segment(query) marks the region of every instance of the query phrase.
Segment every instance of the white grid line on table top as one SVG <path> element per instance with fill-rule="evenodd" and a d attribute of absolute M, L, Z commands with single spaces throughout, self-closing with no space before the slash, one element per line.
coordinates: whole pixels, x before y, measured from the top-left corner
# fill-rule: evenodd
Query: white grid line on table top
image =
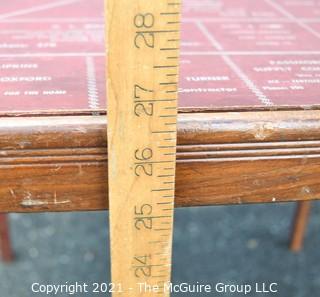
<path fill-rule="evenodd" d="M 316 56 L 319 55 L 320 57 L 320 51 L 227 51 L 221 50 L 223 51 L 188 51 L 179 53 L 182 56 L 242 56 L 263 56 L 268 55 L 272 56 L 295 55 L 299 56 L 306 55 Z M 85 57 L 89 56 L 96 57 L 105 57 L 107 53 L 103 52 L 66 52 L 64 53 L 36 53 L 14 54 L 0 54 L 0 58 L 25 58 L 58 57 Z"/>
<path fill-rule="evenodd" d="M 230 18 L 214 17 L 212 18 L 205 17 L 201 18 L 201 22 L 212 23 L 245 23 L 271 23 L 275 22 L 280 23 L 296 23 L 296 20 L 299 20 L 299 22 L 308 24 L 320 23 L 320 18 L 303 18 L 295 17 L 295 19 L 283 18 L 236 18 Z M 104 18 L 82 18 L 84 17 L 76 18 L 63 17 L 59 18 L 46 18 L 40 17 L 38 18 L 20 18 L 0 19 L 0 23 L 43 23 L 87 23 L 85 22 L 92 23 L 92 22 L 97 23 L 104 24 Z M 182 17 L 182 23 L 195 23 L 199 21 L 199 18 Z"/>
<path fill-rule="evenodd" d="M 15 11 L 3 14 L 0 14 L 0 20 L 1 20 L 14 17 L 28 14 L 41 11 L 47 10 L 53 8 L 59 7 L 71 4 L 80 1 L 78 0 L 61 0 L 63 1 L 58 1 L 53 3 L 43 4 L 45 5 L 40 5 L 28 8 Z"/>
<path fill-rule="evenodd" d="M 245 84 L 249 89 L 259 100 L 263 105 L 270 106 L 274 105 L 274 104 L 256 85 L 243 71 L 230 57 L 226 55 L 222 55 L 222 57 L 225 62 L 232 70 Z M 223 47 L 214 37 L 208 30 L 201 22 L 198 22 L 197 24 L 202 33 L 206 36 L 213 46 L 215 46 L 219 51 L 223 51 Z"/>
<path fill-rule="evenodd" d="M 284 7 L 277 3 L 272 0 L 263 0 L 267 3 L 272 7 L 285 16 L 289 19 L 293 21 L 302 28 L 318 38 L 320 38 L 320 32 L 318 32 L 316 31 L 305 23 L 300 21 L 299 18 L 296 17 L 285 9 Z"/>

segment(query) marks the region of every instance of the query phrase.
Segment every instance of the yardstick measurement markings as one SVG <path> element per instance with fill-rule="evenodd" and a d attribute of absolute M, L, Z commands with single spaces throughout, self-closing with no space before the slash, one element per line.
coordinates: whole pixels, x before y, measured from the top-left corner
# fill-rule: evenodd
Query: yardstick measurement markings
<path fill-rule="evenodd" d="M 120 285 L 122 291 L 114 292 L 112 296 L 135 297 L 154 296 L 156 292 L 140 291 L 139 283 L 146 283 L 150 285 L 165 284 L 171 280 L 171 261 L 176 153 L 177 92 L 179 66 L 180 30 L 180 9 L 181 3 L 170 0 L 160 0 L 156 1 L 144 0 L 129 1 L 125 0 L 106 0 L 108 39 L 108 153 L 109 175 L 109 198 L 111 242 L 112 282 Z M 156 295 L 168 297 L 170 292 L 161 292 Z"/>

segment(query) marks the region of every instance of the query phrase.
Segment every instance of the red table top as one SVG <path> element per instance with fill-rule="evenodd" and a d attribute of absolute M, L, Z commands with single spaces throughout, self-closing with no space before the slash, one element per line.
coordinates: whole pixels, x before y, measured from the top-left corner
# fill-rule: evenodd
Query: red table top
<path fill-rule="evenodd" d="M 276 108 L 290 106 L 307 108 L 320 107 L 320 0 L 215 0 L 184 0 L 182 34 L 180 92 L 180 109 L 232 109 L 254 107 Z M 90 110 L 101 110 L 105 108 L 105 66 L 104 45 L 103 0 L 10 0 L 0 4 L 0 113 L 15 112 Z"/>

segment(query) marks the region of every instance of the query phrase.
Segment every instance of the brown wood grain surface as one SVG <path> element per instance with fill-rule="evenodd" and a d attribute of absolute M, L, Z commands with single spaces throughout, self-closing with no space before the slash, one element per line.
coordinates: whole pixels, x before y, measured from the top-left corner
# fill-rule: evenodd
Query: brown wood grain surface
<path fill-rule="evenodd" d="M 178 140 L 176 206 L 189 206 L 310 200 L 320 198 L 320 111 L 302 110 L 304 111 L 271 111 L 180 114 L 178 124 Z M 105 116 L 50 116 L 46 117 L 12 117 L 0 118 L 0 212 L 30 212 L 53 211 L 97 210 L 107 208 L 105 181 L 107 177 L 106 121 Z"/>
<path fill-rule="evenodd" d="M 0 252 L 2 261 L 6 262 L 8 263 L 13 261 L 14 259 L 14 254 L 11 245 L 10 231 L 9 224 L 8 215 L 0 213 Z"/>
<path fill-rule="evenodd" d="M 291 251 L 296 252 L 298 252 L 302 250 L 304 242 L 305 235 L 309 219 L 312 203 L 311 201 L 300 201 L 297 205 L 296 211 L 293 222 L 293 226 L 291 235 L 290 246 Z"/>

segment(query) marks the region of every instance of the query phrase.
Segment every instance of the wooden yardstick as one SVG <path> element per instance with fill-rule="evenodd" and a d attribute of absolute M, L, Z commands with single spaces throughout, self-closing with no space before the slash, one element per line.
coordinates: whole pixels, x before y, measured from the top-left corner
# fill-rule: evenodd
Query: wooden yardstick
<path fill-rule="evenodd" d="M 175 0 L 160 0 L 156 1 L 144 0 L 106 0 L 107 19 L 108 61 L 108 142 L 109 184 L 112 282 L 115 286 L 113 296 L 170 296 L 166 284 L 170 281 L 175 182 L 177 122 L 177 112 L 180 30 L 180 3 Z"/>

